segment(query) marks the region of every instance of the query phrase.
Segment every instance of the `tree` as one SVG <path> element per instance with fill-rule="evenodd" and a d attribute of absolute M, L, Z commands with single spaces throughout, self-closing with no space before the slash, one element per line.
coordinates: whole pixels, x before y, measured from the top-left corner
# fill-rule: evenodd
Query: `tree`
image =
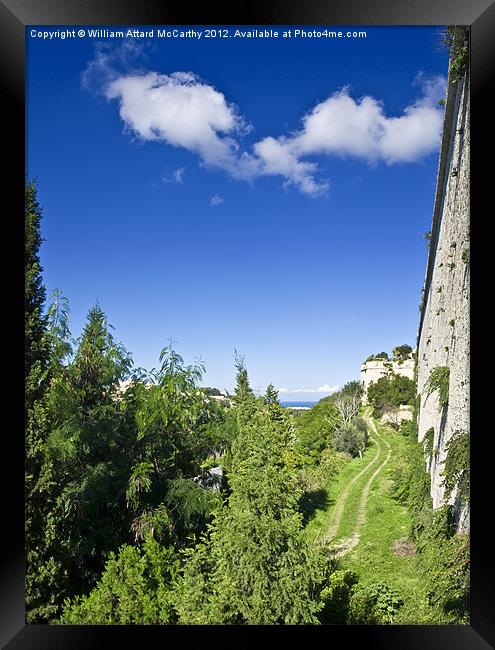
<path fill-rule="evenodd" d="M 393 354 L 393 359 L 397 361 L 401 361 L 406 359 L 410 357 L 413 351 L 412 347 L 406 344 L 394 347 L 392 352 Z"/>
<path fill-rule="evenodd" d="M 213 400 L 208 400 L 203 390 L 197 386 L 205 369 L 200 365 L 187 365 L 171 344 L 163 349 L 160 355 L 161 368 L 154 374 L 154 382 L 146 387 L 140 385 L 136 418 L 138 430 L 133 462 L 126 493 L 126 506 L 132 521 L 131 526 L 135 540 L 142 540 L 149 531 L 162 542 L 179 544 L 184 542 L 189 534 L 200 532 L 209 520 L 211 512 L 217 504 L 218 495 L 202 488 L 193 479 L 202 473 L 202 464 L 206 458 L 226 445 L 226 417 L 222 408 Z"/>
<path fill-rule="evenodd" d="M 368 440 L 368 431 L 366 423 L 362 418 L 355 418 L 351 421 L 342 423 L 340 427 L 336 429 L 333 435 L 333 445 L 337 451 L 347 453 L 354 457 L 358 455 L 361 457 L 363 452 L 366 447 Z"/>
<path fill-rule="evenodd" d="M 338 410 L 341 419 L 344 424 L 349 424 L 357 415 L 361 406 L 361 394 L 357 392 L 347 392 L 341 391 L 335 400 L 335 404 Z"/>
<path fill-rule="evenodd" d="M 387 411 L 396 409 L 401 405 L 414 405 L 414 401 L 416 393 L 415 382 L 407 377 L 400 375 L 392 374 L 390 376 L 382 377 L 375 382 L 372 382 L 368 388 L 367 395 L 368 402 L 373 406 L 373 413 L 374 417 L 380 417 Z"/>
<path fill-rule="evenodd" d="M 244 357 L 238 354 L 237 350 L 234 350 L 235 367 L 237 371 L 236 376 L 236 386 L 234 398 L 239 427 L 244 426 L 250 419 L 254 413 L 256 408 L 256 398 L 249 384 L 249 379 Z"/>
<path fill-rule="evenodd" d="M 172 582 L 176 578 L 179 567 L 179 559 L 173 548 L 162 546 L 151 537 L 146 537 L 144 543 L 138 547 L 127 545 L 120 547 L 117 555 L 111 551 L 101 578 L 89 595 L 66 601 L 59 623 L 73 625 L 81 624 L 88 625 L 169 624 L 175 622 L 176 618 L 172 603 Z"/>
<path fill-rule="evenodd" d="M 266 403 L 269 405 L 275 404 L 279 404 L 278 396 L 278 392 L 275 388 L 271 382 L 267 387 L 264 398 Z"/>
<path fill-rule="evenodd" d="M 273 420 L 265 407 L 258 407 L 250 421 L 244 425 L 234 443 L 232 470 L 229 478 L 232 491 L 225 506 L 217 512 L 209 531 L 195 549 L 188 551 L 176 595 L 176 603 L 180 623 L 214 624 L 229 623 L 265 624 L 280 623 L 317 623 L 316 615 L 322 606 L 318 596 L 323 570 L 323 558 L 303 541 L 301 535 L 302 520 L 298 508 L 299 489 L 286 461 L 291 445 L 290 419 L 280 422 Z"/>
<path fill-rule="evenodd" d="M 319 401 L 314 407 L 298 416 L 295 423 L 296 427 L 296 446 L 298 450 L 308 462 L 318 464 L 321 454 L 325 448 L 331 447 L 332 441 L 332 433 L 341 422 L 340 415 L 333 396 L 330 396 Z"/>
<path fill-rule="evenodd" d="M 370 361 L 379 360 L 387 360 L 389 359 L 388 354 L 387 352 L 380 352 L 369 356 L 366 360 L 366 362 Z"/>
<path fill-rule="evenodd" d="M 106 317 L 100 307 L 96 306 L 90 310 L 74 356 L 52 379 L 48 400 L 51 417 L 51 428 L 44 447 L 44 453 L 53 466 L 52 499 L 49 516 L 51 527 L 49 546 L 52 562 L 56 564 L 59 586 L 55 594 L 55 615 L 65 597 L 88 591 L 95 583 L 103 568 L 106 554 L 127 539 L 129 531 L 124 503 L 125 485 L 130 469 L 136 432 L 134 421 L 135 409 L 131 399 L 121 400 L 119 390 L 120 382 L 128 378 L 132 359 L 123 346 L 114 340 Z"/>
<path fill-rule="evenodd" d="M 53 470 L 49 459 L 45 458 L 44 449 L 51 423 L 47 400 L 51 379 L 56 373 L 60 357 L 53 351 L 57 349 L 57 332 L 52 329 L 53 320 L 45 312 L 46 291 L 43 283 L 39 252 L 42 240 L 40 227 L 42 216 L 42 210 L 38 202 L 36 181 L 32 181 L 25 184 L 25 483 L 25 538 L 26 560 L 26 618 L 29 623 L 43 623 L 57 610 L 54 601 L 58 588 L 58 565 L 50 555 L 48 549 L 53 533 L 49 512 L 52 497 Z"/>

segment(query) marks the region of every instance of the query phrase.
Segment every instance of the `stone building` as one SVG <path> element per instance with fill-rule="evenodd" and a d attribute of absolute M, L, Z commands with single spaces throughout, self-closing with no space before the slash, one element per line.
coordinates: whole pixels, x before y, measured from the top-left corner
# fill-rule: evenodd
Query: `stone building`
<path fill-rule="evenodd" d="M 455 38 L 450 57 L 448 88 L 445 104 L 445 114 L 431 232 L 430 249 L 425 278 L 418 336 L 417 369 L 417 384 L 419 404 L 418 427 L 418 439 L 423 442 L 428 435 L 431 452 L 426 459 L 431 478 L 431 493 L 435 510 L 448 502 L 456 506 L 458 531 L 469 530 L 469 503 L 461 502 L 455 492 L 447 499 L 445 493 L 443 472 L 448 450 L 448 441 L 459 432 L 469 436 L 469 302 L 470 298 L 469 235 L 469 170 L 470 148 L 469 118 L 470 114 L 469 73 L 461 70 L 461 77 L 458 81 L 460 56 L 467 45 L 465 28 L 456 28 Z M 448 369 L 448 405 L 441 405 L 439 390 L 431 391 L 430 378 L 436 368 Z"/>
<path fill-rule="evenodd" d="M 361 366 L 361 372 L 360 379 L 364 390 L 363 403 L 367 404 L 367 392 L 369 387 L 372 382 L 376 382 L 380 378 L 394 374 L 405 376 L 414 380 L 414 359 L 412 356 L 403 360 L 394 361 L 383 359 L 377 359 L 364 362 Z"/>

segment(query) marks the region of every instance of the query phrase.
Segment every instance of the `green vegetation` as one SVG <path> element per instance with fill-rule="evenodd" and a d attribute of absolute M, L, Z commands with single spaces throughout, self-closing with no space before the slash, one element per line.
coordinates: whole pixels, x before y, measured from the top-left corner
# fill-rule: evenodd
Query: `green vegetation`
<path fill-rule="evenodd" d="M 392 351 L 393 355 L 393 359 L 397 361 L 402 361 L 408 358 L 412 355 L 413 351 L 412 347 L 406 344 L 405 344 L 394 347 Z"/>
<path fill-rule="evenodd" d="M 333 435 L 333 445 L 337 451 L 346 453 L 353 457 L 358 455 L 361 456 L 368 443 L 368 429 L 366 424 L 362 418 L 356 418 L 349 423 L 343 423 L 340 427 L 336 429 Z"/>
<path fill-rule="evenodd" d="M 317 594 L 323 573 L 323 558 L 305 543 L 301 535 L 302 516 L 298 509 L 299 489 L 291 468 L 291 419 L 280 410 L 276 419 L 262 403 L 255 402 L 253 417 L 241 427 L 232 449 L 232 467 L 228 478 L 231 492 L 225 507 L 217 511 L 208 532 L 194 549 L 185 552 L 183 575 L 176 594 L 176 605 L 180 622 L 201 624 L 242 623 L 259 624 L 282 623 L 317 623 L 316 613 L 322 608 Z M 251 399 L 245 390 L 245 398 L 236 393 L 238 406 L 244 407 L 243 399 Z"/>
<path fill-rule="evenodd" d="M 437 367 L 431 371 L 431 372 L 426 385 L 426 393 L 428 397 L 437 390 L 440 407 L 445 408 L 448 404 L 449 391 L 450 371 L 449 367 Z"/>
<path fill-rule="evenodd" d="M 349 602 L 349 622 L 353 624 L 391 624 L 394 620 L 394 616 L 398 609 L 403 605 L 403 601 L 397 590 L 382 582 L 375 582 L 368 584 L 361 584 L 354 590 Z"/>
<path fill-rule="evenodd" d="M 455 535 L 454 508 L 447 505 L 437 510 L 433 510 L 430 494 L 430 477 L 426 469 L 423 444 L 411 442 L 412 447 L 403 471 L 395 474 L 393 492 L 396 499 L 406 505 L 411 518 L 410 534 L 416 545 L 418 552 L 418 574 L 425 589 L 425 607 L 422 616 L 425 623 L 469 623 L 469 535 Z M 459 465 L 457 460 L 452 461 L 454 467 L 464 466 L 466 443 L 463 433 L 458 436 L 459 444 L 454 458 L 459 458 Z M 452 486 L 455 481 L 462 481 L 465 469 L 460 469 L 449 474 Z"/>
<path fill-rule="evenodd" d="M 102 308 L 97 304 L 88 311 L 85 327 L 77 341 L 71 337 L 69 301 L 56 289 L 47 305 L 39 259 L 41 212 L 34 183 L 26 185 L 26 614 L 29 623 L 89 624 L 173 624 L 464 623 L 468 621 L 469 539 L 454 534 L 452 507 L 433 512 L 424 452 L 432 455 L 432 431 L 418 444 L 416 423 L 404 422 L 398 431 L 370 422 L 370 409 L 361 407 L 363 387 L 355 380 L 297 417 L 281 406 L 272 383 L 260 397 L 252 390 L 244 358 L 235 351 L 236 389 L 228 403 L 210 398 L 221 394 L 217 389 L 199 387 L 205 370 L 201 364 L 187 365 L 171 343 L 162 349 L 157 370 L 135 369 L 130 352 L 117 340 Z M 444 477 L 446 492 L 467 500 L 469 491 L 469 437 L 458 431 L 449 442 Z M 417 404 L 414 381 L 392 374 L 371 386 L 368 395 L 375 414 L 404 403 Z M 448 393 L 448 368 L 437 368 L 430 378 L 429 390 L 439 390 L 441 402 Z M 394 361 L 409 358 L 413 349 L 404 344 L 393 349 Z M 377 356 L 388 363 L 387 353 Z"/>
<path fill-rule="evenodd" d="M 374 354 L 367 357 L 366 362 L 370 361 L 381 360 L 388 360 L 389 358 L 388 353 L 386 352 L 381 352 Z"/>
<path fill-rule="evenodd" d="M 450 497 L 454 489 L 458 489 L 458 495 L 464 500 L 468 499 L 470 486 L 470 436 L 464 431 L 456 431 L 446 446 L 447 452 L 447 456 L 444 467 L 444 484 L 446 492 L 446 496 Z"/>
<path fill-rule="evenodd" d="M 120 547 L 118 557 L 111 551 L 102 576 L 97 585 L 90 595 L 77 598 L 72 602 L 67 601 L 60 623 L 73 625 L 78 624 L 98 625 L 111 624 L 125 625 L 134 624 L 163 624 L 175 622 L 175 615 L 171 600 L 172 582 L 178 574 L 179 562 L 173 549 L 162 546 L 151 537 L 147 537 L 142 546 L 138 547 L 127 545 Z"/>
<path fill-rule="evenodd" d="M 373 413 L 374 417 L 380 417 L 386 412 L 396 409 L 401 405 L 414 405 L 414 401 L 416 393 L 415 385 L 414 381 L 405 376 L 392 374 L 391 376 L 381 378 L 374 382 L 369 386 L 367 395 L 369 403 L 373 406 Z"/>

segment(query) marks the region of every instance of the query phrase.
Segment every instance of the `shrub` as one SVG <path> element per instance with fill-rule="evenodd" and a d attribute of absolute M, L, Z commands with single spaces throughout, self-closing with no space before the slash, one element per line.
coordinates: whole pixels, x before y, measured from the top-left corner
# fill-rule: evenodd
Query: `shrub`
<path fill-rule="evenodd" d="M 448 404 L 450 371 L 449 367 L 437 367 L 431 371 L 429 378 L 426 384 L 426 393 L 428 398 L 433 392 L 439 390 L 439 403 L 441 408 L 445 408 Z"/>
<path fill-rule="evenodd" d="M 368 429 L 365 421 L 361 418 L 356 418 L 349 423 L 341 425 L 333 434 L 332 442 L 334 447 L 337 451 L 347 453 L 354 457 L 358 455 L 361 456 L 368 442 Z"/>
<path fill-rule="evenodd" d="M 407 377 L 400 375 L 392 375 L 388 377 L 383 377 L 375 382 L 372 382 L 368 389 L 367 396 L 369 402 L 373 407 L 373 413 L 374 417 L 380 417 L 388 410 L 392 410 L 398 408 L 401 404 L 414 405 L 414 401 L 416 393 L 415 382 Z"/>
<path fill-rule="evenodd" d="M 349 602 L 349 623 L 354 624 L 391 624 L 396 613 L 404 603 L 398 590 L 381 581 L 377 581 L 369 584 L 358 584 L 355 588 Z"/>
<path fill-rule="evenodd" d="M 453 436 L 448 442 L 446 446 L 447 454 L 443 471 L 444 479 L 443 484 L 445 488 L 447 498 L 451 497 L 454 487 L 458 489 L 459 496 L 464 500 L 468 497 L 470 485 L 470 470 L 469 466 L 470 456 L 470 443 L 469 434 L 464 431 L 456 431 Z"/>
<path fill-rule="evenodd" d="M 349 610 L 349 603 L 352 591 L 358 580 L 356 574 L 348 570 L 337 570 L 332 573 L 329 578 L 328 583 L 321 592 L 320 597 L 324 603 L 324 607 L 319 616 L 320 623 L 328 624 L 345 624 L 348 618 Z"/>

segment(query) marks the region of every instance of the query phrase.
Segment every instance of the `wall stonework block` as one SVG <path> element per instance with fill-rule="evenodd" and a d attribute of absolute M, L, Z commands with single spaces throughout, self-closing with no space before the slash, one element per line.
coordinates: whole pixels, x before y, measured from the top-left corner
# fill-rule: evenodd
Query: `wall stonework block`
<path fill-rule="evenodd" d="M 429 428 L 434 428 L 433 453 L 434 460 L 430 468 L 433 507 L 438 508 L 445 504 L 442 472 L 446 456 L 446 445 L 456 431 L 470 432 L 469 403 L 469 308 L 470 292 L 469 243 L 469 178 L 470 144 L 469 121 L 470 113 L 469 78 L 467 74 L 457 85 L 449 82 L 442 148 L 432 229 L 432 238 L 424 289 L 425 297 L 418 336 L 417 357 L 417 388 L 421 399 L 418 423 L 418 438 L 421 442 Z M 442 410 L 438 401 L 438 390 L 427 397 L 427 384 L 431 371 L 438 367 L 449 367 L 450 373 L 448 406 Z M 469 531 L 469 506 L 458 505 L 458 531 Z M 457 504 L 454 493 L 448 503 Z M 440 173 L 443 161 L 445 172 Z"/>

